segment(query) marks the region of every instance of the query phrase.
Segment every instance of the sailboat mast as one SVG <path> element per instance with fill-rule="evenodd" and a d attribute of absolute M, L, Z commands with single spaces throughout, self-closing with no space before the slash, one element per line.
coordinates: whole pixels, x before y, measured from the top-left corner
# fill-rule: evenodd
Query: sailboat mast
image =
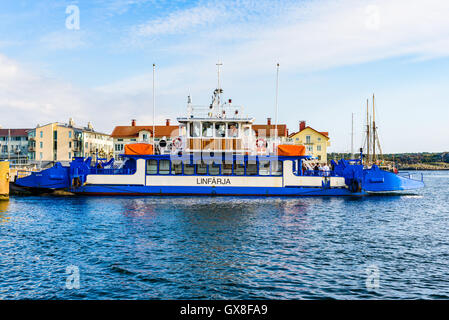
<path fill-rule="evenodd" d="M 376 158 L 376 133 L 375 116 L 375 104 L 374 100 L 375 98 L 373 93 L 373 119 L 372 126 L 373 136 L 372 140 L 373 139 L 372 143 L 373 143 L 373 159 L 374 163 L 377 159 Z"/>
<path fill-rule="evenodd" d="M 152 138 L 153 144 L 153 150 L 155 150 L 155 115 L 155 64 L 153 64 L 153 89 L 152 87 L 153 95 L 153 130 L 152 135 L 153 133 L 153 140 Z"/>
<path fill-rule="evenodd" d="M 278 127 L 278 93 L 279 75 L 279 63 L 277 63 L 277 68 L 276 85 L 276 89 L 275 108 L 275 138 L 274 143 L 275 143 L 274 147 L 276 148 L 277 144 L 278 132 L 277 133 Z M 277 148 L 275 151 L 275 154 L 277 154 Z"/>
<path fill-rule="evenodd" d="M 369 100 L 367 99 L 366 117 L 366 126 L 367 147 L 367 155 L 366 153 L 367 163 L 371 162 L 370 161 L 370 142 L 371 138 L 370 133 L 370 129 L 369 112 Z"/>

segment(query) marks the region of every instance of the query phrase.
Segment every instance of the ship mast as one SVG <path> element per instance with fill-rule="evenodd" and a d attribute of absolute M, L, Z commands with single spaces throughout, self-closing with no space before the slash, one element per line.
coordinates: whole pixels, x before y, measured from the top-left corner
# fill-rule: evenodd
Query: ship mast
<path fill-rule="evenodd" d="M 368 164 L 370 161 L 370 130 L 369 111 L 369 100 L 367 99 L 366 118 L 366 132 L 367 152 L 366 156 Z"/>
<path fill-rule="evenodd" d="M 218 61 L 217 66 L 217 93 L 218 91 L 217 97 L 218 101 L 217 99 L 218 112 L 222 113 L 220 112 L 223 110 L 220 110 L 221 100 L 221 96 L 222 90 L 220 86 L 220 68 L 223 64 Z"/>

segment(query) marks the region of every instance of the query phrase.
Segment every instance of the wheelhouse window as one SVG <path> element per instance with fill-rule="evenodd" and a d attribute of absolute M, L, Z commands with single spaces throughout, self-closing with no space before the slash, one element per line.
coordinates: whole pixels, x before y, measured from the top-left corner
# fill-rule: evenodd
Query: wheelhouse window
<path fill-rule="evenodd" d="M 200 131 L 201 123 L 199 122 L 193 122 L 191 123 L 190 124 L 190 136 L 193 137 L 199 137 L 201 136 Z"/>
<path fill-rule="evenodd" d="M 228 137 L 234 137 L 234 138 L 238 137 L 238 130 L 239 124 L 235 122 L 231 122 L 229 123 L 228 124 Z"/>
<path fill-rule="evenodd" d="M 151 159 L 149 160 L 147 160 L 147 165 L 146 174 L 152 175 L 157 174 L 157 160 Z"/>
<path fill-rule="evenodd" d="M 224 138 L 226 134 L 226 124 L 222 122 L 219 122 L 215 124 L 215 137 Z"/>
<path fill-rule="evenodd" d="M 203 125 L 202 132 L 202 136 L 205 137 L 213 137 L 213 123 L 211 122 L 204 122 Z"/>

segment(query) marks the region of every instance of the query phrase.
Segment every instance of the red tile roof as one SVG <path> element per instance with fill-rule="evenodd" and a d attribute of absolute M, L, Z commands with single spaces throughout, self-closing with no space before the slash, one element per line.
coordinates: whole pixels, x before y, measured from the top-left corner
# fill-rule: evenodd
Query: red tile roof
<path fill-rule="evenodd" d="M 252 127 L 256 134 L 256 136 L 259 136 L 259 131 L 261 130 L 265 130 L 264 135 L 269 138 L 272 131 L 274 136 L 276 125 L 270 124 L 272 125 L 265 124 L 261 125 L 253 124 Z M 288 134 L 288 130 L 286 125 L 284 124 L 278 124 L 277 126 L 278 132 L 278 136 L 281 137 L 286 137 Z"/>
<path fill-rule="evenodd" d="M 6 136 L 10 135 L 11 136 L 27 136 L 29 131 L 33 129 L 0 129 L 0 136 Z"/>
<path fill-rule="evenodd" d="M 140 131 L 147 131 L 153 134 L 153 126 L 152 125 L 148 126 L 116 126 L 112 132 L 111 137 L 116 138 L 138 137 Z M 162 137 L 166 136 L 167 137 L 171 136 L 172 132 L 179 129 L 179 126 L 155 125 L 155 137 Z"/>

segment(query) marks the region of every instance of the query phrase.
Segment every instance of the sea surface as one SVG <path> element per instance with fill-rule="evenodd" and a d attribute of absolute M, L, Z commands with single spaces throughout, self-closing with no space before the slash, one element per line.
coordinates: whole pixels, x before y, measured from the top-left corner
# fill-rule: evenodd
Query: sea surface
<path fill-rule="evenodd" d="M 414 194 L 402 196 L 372 196 L 360 198 L 316 197 L 292 198 L 220 197 L 12 197 L 8 203 L 0 203 L 0 299 L 324 299 L 449 299 L 449 172 L 424 172 L 426 188 Z"/>

